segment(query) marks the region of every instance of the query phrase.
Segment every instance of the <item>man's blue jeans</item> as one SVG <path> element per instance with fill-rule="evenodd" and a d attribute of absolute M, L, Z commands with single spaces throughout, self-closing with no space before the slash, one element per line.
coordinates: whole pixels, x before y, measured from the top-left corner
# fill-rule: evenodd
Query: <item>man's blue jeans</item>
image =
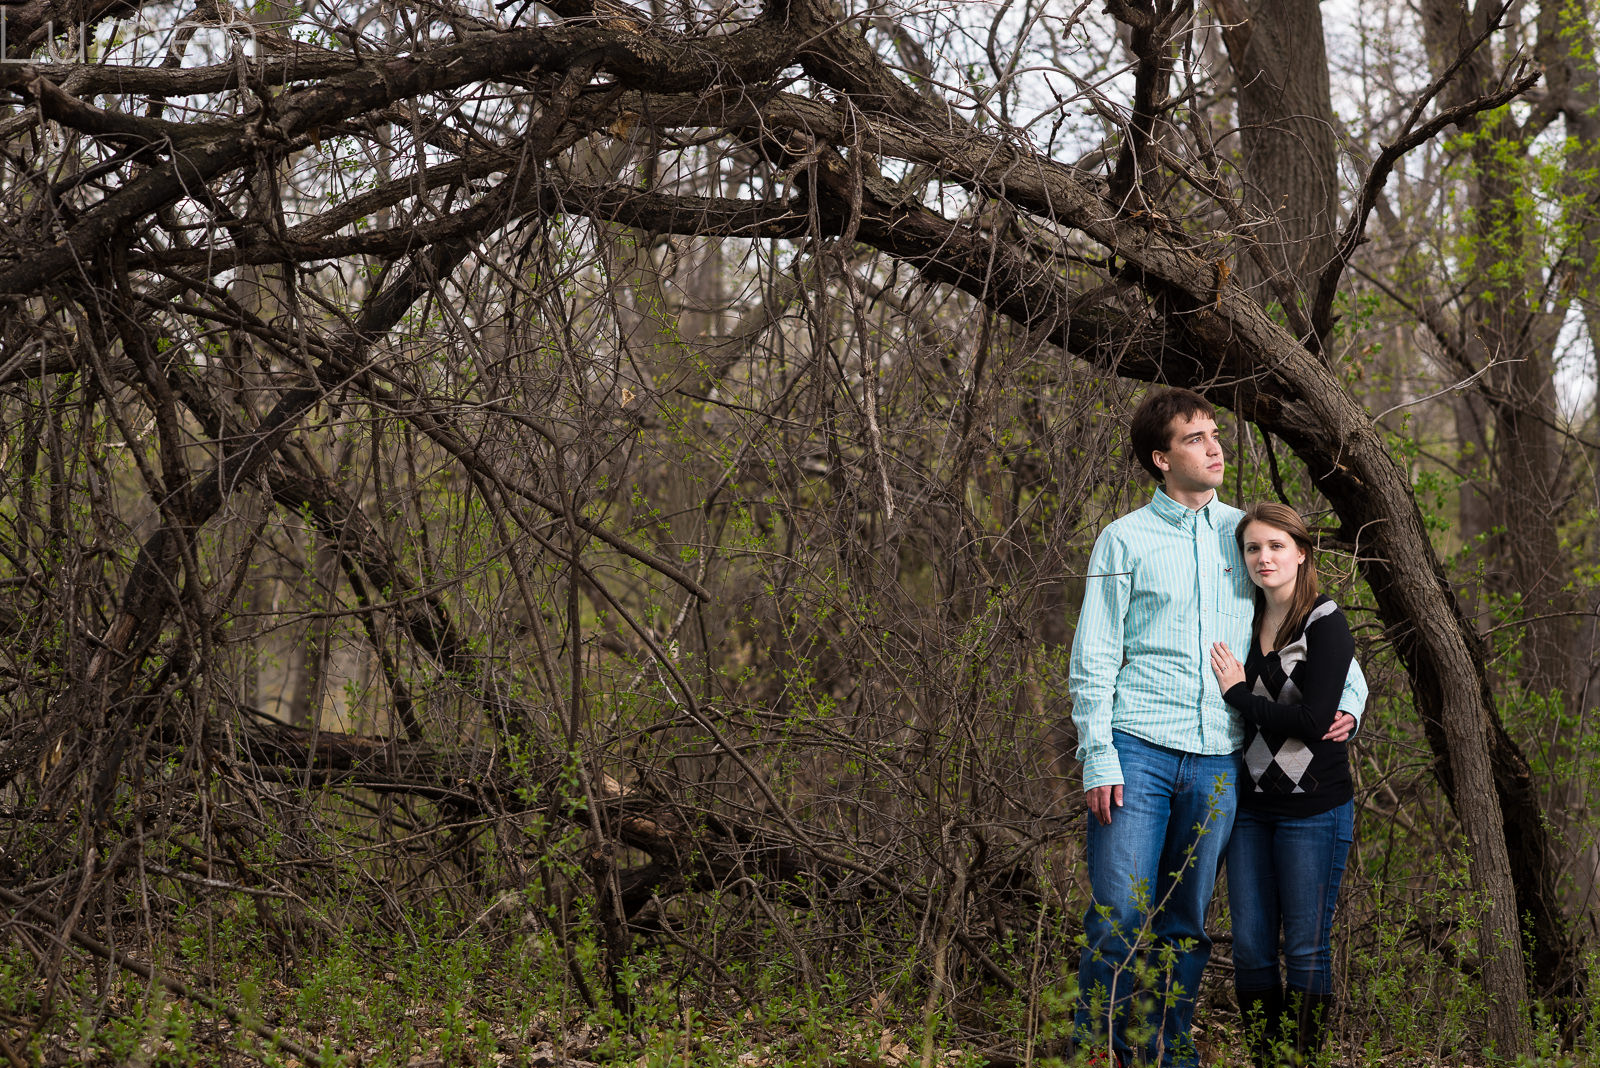
<path fill-rule="evenodd" d="M 1317 995 L 1331 992 L 1331 924 L 1353 832 L 1353 803 L 1347 802 L 1327 812 L 1304 818 L 1273 817 L 1240 808 L 1228 849 L 1229 897 L 1233 924 L 1236 983 L 1241 990 L 1275 989 L 1280 983 L 1279 961 L 1280 937 L 1288 987 Z"/>
<path fill-rule="evenodd" d="M 1109 1033 L 1118 1061 L 1187 1066 L 1198 1063 L 1190 1036 L 1195 997 L 1212 946 L 1204 923 L 1220 860 L 1234 820 L 1239 765 L 1236 755 L 1209 756 L 1181 753 L 1115 731 L 1115 744 L 1124 774 L 1124 805 L 1112 810 L 1112 822 L 1104 827 L 1091 815 L 1088 820 L 1087 861 L 1094 899 L 1083 921 L 1087 943 L 1079 969 L 1080 999 L 1074 1027 L 1082 1044 L 1102 1044 Z"/>

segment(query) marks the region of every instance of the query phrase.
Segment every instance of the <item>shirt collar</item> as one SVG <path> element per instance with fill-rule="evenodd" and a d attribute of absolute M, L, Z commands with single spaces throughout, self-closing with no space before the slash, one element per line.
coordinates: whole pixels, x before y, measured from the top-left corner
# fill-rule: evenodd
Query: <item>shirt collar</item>
<path fill-rule="evenodd" d="M 1215 491 L 1207 503 L 1198 510 L 1191 510 L 1167 495 L 1162 487 L 1157 487 L 1150 507 L 1163 519 L 1175 526 L 1183 526 L 1193 518 L 1202 519 L 1209 526 L 1215 527 L 1214 513 L 1218 498 Z"/>

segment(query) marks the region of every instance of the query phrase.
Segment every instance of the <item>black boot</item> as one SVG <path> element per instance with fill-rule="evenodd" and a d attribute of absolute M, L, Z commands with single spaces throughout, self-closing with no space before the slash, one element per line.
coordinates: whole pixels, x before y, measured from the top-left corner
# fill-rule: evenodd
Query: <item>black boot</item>
<path fill-rule="evenodd" d="M 1296 1019 L 1295 1052 L 1295 1064 L 1300 1065 L 1309 1065 L 1314 1063 L 1324 1044 L 1331 1027 L 1334 1004 L 1334 995 L 1330 993 L 1315 994 L 1291 988 L 1287 999 Z"/>
<path fill-rule="evenodd" d="M 1236 985 L 1236 994 L 1243 1028 L 1254 1068 L 1275 1068 L 1278 1063 L 1274 1051 L 1281 1033 L 1284 998 L 1282 988 L 1247 989 Z"/>

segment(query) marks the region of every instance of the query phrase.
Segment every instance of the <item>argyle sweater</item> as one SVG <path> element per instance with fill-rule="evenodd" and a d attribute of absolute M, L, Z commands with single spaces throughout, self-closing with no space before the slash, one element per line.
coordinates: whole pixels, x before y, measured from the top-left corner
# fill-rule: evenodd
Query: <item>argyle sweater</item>
<path fill-rule="evenodd" d="M 1240 792 L 1240 806 L 1268 815 L 1299 817 L 1317 815 L 1351 799 L 1353 795 L 1345 743 L 1322 741 L 1337 713 L 1343 682 L 1353 656 L 1353 640 L 1345 617 L 1332 600 L 1320 595 L 1299 632 L 1283 648 L 1262 654 L 1259 639 L 1253 640 L 1244 664 L 1246 680 L 1230 688 L 1224 696 L 1228 704 L 1239 712 L 1246 726 L 1243 754 L 1247 777 Z"/>

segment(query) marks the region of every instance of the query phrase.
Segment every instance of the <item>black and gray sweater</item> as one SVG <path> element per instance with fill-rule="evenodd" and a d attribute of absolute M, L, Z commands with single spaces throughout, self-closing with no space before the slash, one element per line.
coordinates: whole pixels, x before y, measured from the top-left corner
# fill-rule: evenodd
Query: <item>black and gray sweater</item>
<path fill-rule="evenodd" d="M 1245 720 L 1244 761 L 1247 776 L 1240 793 L 1240 806 L 1272 816 L 1299 817 L 1317 815 L 1351 799 L 1353 795 L 1345 743 L 1322 741 L 1337 714 L 1340 695 L 1354 654 L 1353 640 L 1345 617 L 1332 600 L 1320 595 L 1297 636 L 1281 648 L 1263 655 L 1258 637 L 1252 641 L 1245 664 L 1246 681 L 1231 687 L 1223 697 Z"/>

